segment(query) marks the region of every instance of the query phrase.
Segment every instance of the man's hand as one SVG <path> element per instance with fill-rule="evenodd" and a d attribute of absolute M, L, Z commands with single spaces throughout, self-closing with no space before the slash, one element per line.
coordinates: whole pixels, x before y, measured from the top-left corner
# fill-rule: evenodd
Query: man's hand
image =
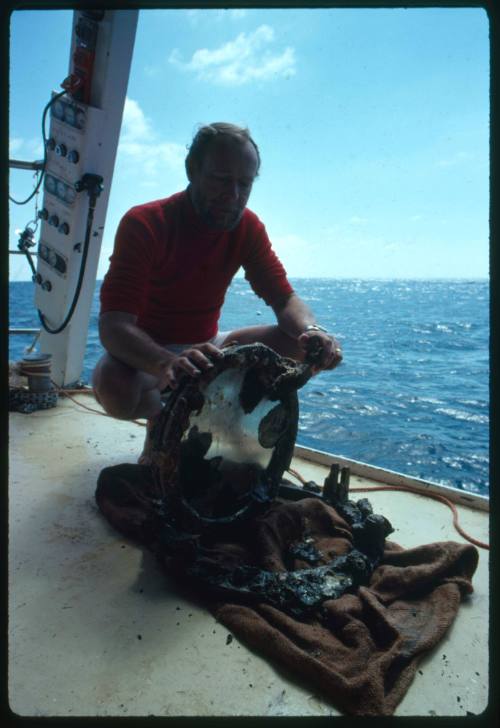
<path fill-rule="evenodd" d="M 313 374 L 325 369 L 332 369 L 339 365 L 342 360 L 342 351 L 339 342 L 332 336 L 323 331 L 315 322 L 315 318 L 309 306 L 296 294 L 291 294 L 283 305 L 274 308 L 279 327 L 282 331 L 298 343 L 300 349 L 310 356 L 306 358 L 311 362 Z"/>
<path fill-rule="evenodd" d="M 298 337 L 299 346 L 307 353 L 313 348 L 318 350 L 318 356 L 313 365 L 313 372 L 317 373 L 322 370 L 329 370 L 333 369 L 340 364 L 343 358 L 342 351 L 340 344 L 334 337 L 320 330 L 311 330 L 303 333 Z"/>
<path fill-rule="evenodd" d="M 181 375 L 188 375 L 193 377 L 197 377 L 203 372 L 213 367 L 213 360 L 220 359 L 223 355 L 222 351 L 209 342 L 192 346 L 186 349 L 172 359 L 160 365 L 159 370 L 159 387 L 161 391 L 167 387 L 173 389 L 177 389 Z"/>

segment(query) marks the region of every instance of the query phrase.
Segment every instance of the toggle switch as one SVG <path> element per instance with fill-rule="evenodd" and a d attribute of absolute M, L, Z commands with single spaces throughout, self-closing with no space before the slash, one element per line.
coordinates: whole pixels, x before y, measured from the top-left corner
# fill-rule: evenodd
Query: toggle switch
<path fill-rule="evenodd" d="M 68 155 L 67 157 L 68 161 L 75 164 L 78 163 L 79 159 L 79 153 L 75 150 L 71 150 Z"/>
<path fill-rule="evenodd" d="M 41 208 L 43 209 L 38 212 L 38 217 L 43 220 L 47 220 L 49 215 L 48 210 L 45 208 Z"/>
<path fill-rule="evenodd" d="M 54 149 L 56 145 L 55 139 L 52 137 L 47 140 L 46 145 L 47 150 L 51 150 L 50 151 L 54 150 Z"/>
<path fill-rule="evenodd" d="M 48 221 L 49 225 L 51 225 L 55 227 L 58 227 L 59 225 L 59 219 L 57 215 L 56 214 L 52 214 L 54 215 L 51 215 Z"/>
<path fill-rule="evenodd" d="M 64 222 L 60 224 L 58 228 L 59 233 L 66 235 L 68 235 L 70 230 L 69 225 L 67 222 Z"/>
<path fill-rule="evenodd" d="M 67 154 L 67 148 L 65 144 L 61 143 L 60 143 L 56 145 L 55 150 L 55 151 L 58 156 L 65 157 Z"/>

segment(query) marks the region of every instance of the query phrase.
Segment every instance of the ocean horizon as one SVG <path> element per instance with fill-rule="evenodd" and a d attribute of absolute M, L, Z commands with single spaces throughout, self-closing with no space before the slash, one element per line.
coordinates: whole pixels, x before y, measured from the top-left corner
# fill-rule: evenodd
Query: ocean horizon
<path fill-rule="evenodd" d="M 318 322 L 338 337 L 342 344 L 344 356 L 343 364 L 334 371 L 319 373 L 299 393 L 300 415 L 297 443 L 482 495 L 489 494 L 489 281 L 481 278 L 301 278 L 291 276 L 290 280 L 296 291 L 314 311 Z M 228 291 L 219 324 L 223 330 L 249 325 L 272 323 L 275 315 L 262 300 L 257 298 L 244 278 L 236 276 Z M 33 303 L 34 288 L 31 281 L 10 281 L 9 286 L 10 327 L 38 328 L 38 319 Z M 97 329 L 101 280 L 97 280 L 94 292 L 85 357 L 81 380 L 88 383 L 93 368 L 102 351 Z M 9 360 L 20 359 L 33 337 L 10 336 L 9 341 Z"/>

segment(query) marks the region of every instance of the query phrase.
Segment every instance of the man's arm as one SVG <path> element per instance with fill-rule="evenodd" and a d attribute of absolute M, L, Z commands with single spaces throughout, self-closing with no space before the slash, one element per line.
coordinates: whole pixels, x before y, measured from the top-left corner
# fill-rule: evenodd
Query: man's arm
<path fill-rule="evenodd" d="M 342 361 L 342 351 L 339 343 L 334 337 L 320 330 L 313 330 L 307 331 L 307 327 L 316 325 L 315 316 L 307 304 L 296 294 L 292 294 L 280 305 L 273 307 L 277 320 L 279 328 L 290 337 L 298 340 L 300 347 L 305 351 L 312 336 L 317 337 L 321 342 L 323 351 L 316 370 L 327 369 L 332 369 Z"/>
<path fill-rule="evenodd" d="M 321 340 L 322 350 L 320 360 L 314 368 L 318 371 L 322 369 L 332 369 L 342 361 L 342 355 L 339 343 L 331 336 L 322 331 L 306 331 L 307 327 L 316 323 L 313 312 L 294 292 L 287 278 L 285 269 L 273 250 L 265 228 L 255 215 L 249 218 L 254 227 L 247 257 L 243 260 L 246 276 L 256 294 L 272 307 L 277 319 L 278 327 L 286 336 L 297 342 L 302 351 L 307 351 L 310 337 L 314 335 Z"/>
<path fill-rule="evenodd" d="M 273 307 L 280 329 L 285 333 L 292 338 L 298 338 L 305 330 L 308 325 L 313 325 L 316 323 L 314 314 L 304 301 L 295 294 L 292 294 L 280 305 Z"/>
<path fill-rule="evenodd" d="M 101 341 L 104 347 L 112 356 L 133 368 L 147 373 L 157 377 L 160 390 L 168 386 L 175 388 L 178 382 L 177 378 L 182 372 L 194 376 L 213 365 L 207 356 L 221 356 L 221 351 L 211 344 L 207 343 L 188 348 L 178 356 L 159 345 L 145 332 L 137 326 L 137 316 L 129 313 L 116 311 L 108 311 L 99 316 L 99 332 Z"/>
<path fill-rule="evenodd" d="M 113 356 L 131 367 L 148 373 L 155 376 L 160 376 L 161 372 L 166 365 L 171 362 L 174 356 L 158 344 L 145 332 L 137 326 L 137 316 L 129 313 L 116 311 L 108 311 L 99 316 L 99 335 L 104 348 Z"/>

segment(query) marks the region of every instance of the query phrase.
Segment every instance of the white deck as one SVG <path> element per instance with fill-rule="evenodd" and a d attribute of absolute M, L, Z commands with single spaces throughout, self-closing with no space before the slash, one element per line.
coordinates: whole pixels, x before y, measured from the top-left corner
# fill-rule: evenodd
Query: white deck
<path fill-rule="evenodd" d="M 97 476 L 104 466 L 136 461 L 142 447 L 144 427 L 91 414 L 65 399 L 56 408 L 27 415 L 10 414 L 9 541 L 9 701 L 12 711 L 23 716 L 275 716 L 323 716 L 339 714 L 327 701 L 286 677 L 235 639 L 227 643 L 228 631 L 206 611 L 190 602 L 165 576 L 150 553 L 124 539 L 107 524 L 95 505 L 94 494 Z M 454 625 L 434 653 L 426 657 L 396 715 L 456 716 L 483 712 L 488 701 L 488 552 L 480 548 L 480 561 L 473 581 L 475 593 L 462 605 Z M 382 491 L 368 495 L 376 512 L 384 513 L 396 529 L 390 538 L 407 547 L 439 540 L 463 540 L 453 527 L 451 513 L 443 504 L 412 494 Z M 488 513 L 459 506 L 460 524 L 474 537 L 488 542 Z M 297 458 L 292 465 L 307 478 L 322 483 L 328 469 Z M 80 395 L 80 401 L 97 408 L 91 397 Z M 351 476 L 351 488 L 368 482 Z"/>

